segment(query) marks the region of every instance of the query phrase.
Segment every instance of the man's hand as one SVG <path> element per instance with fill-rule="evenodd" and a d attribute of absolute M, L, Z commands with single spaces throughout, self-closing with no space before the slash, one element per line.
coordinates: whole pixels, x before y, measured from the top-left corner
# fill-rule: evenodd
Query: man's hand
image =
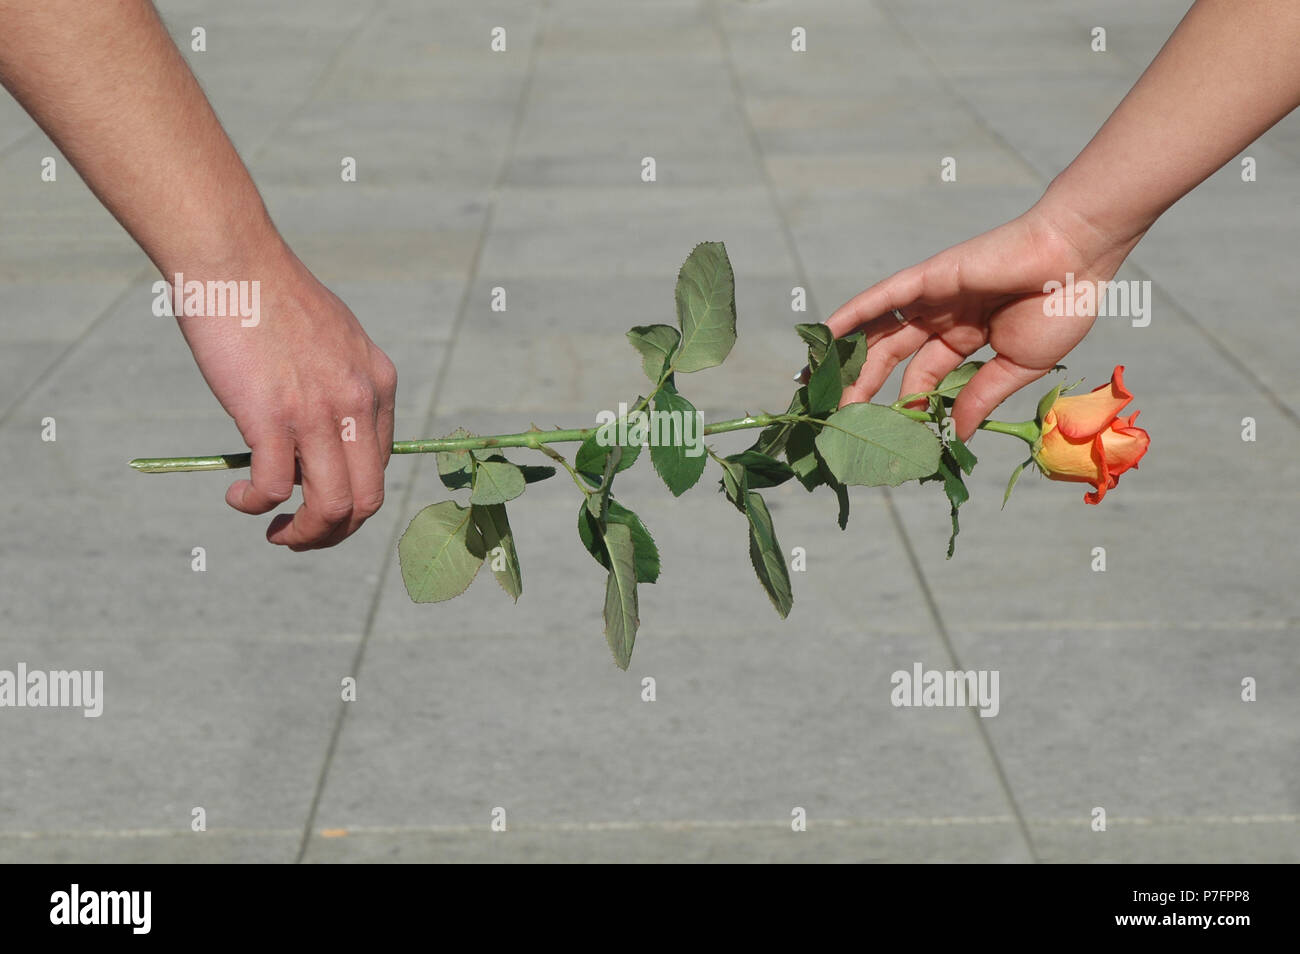
<path fill-rule="evenodd" d="M 239 318 L 176 314 L 204 376 L 252 449 L 252 479 L 237 481 L 226 494 L 229 505 L 249 514 L 264 514 L 289 498 L 299 473 L 305 502 L 295 515 L 275 518 L 267 539 L 296 550 L 330 546 L 350 536 L 383 502 L 383 472 L 391 450 L 395 376 L 391 361 L 372 343 L 348 308 L 321 285 L 282 242 L 248 173 L 149 0 L 85 3 L 80 0 L 0 0 L 0 79 L 47 132 L 100 199 L 142 247 L 169 283 L 178 271 L 190 282 L 260 282 L 260 321 L 245 328 Z"/>
<path fill-rule="evenodd" d="M 347 537 L 380 508 L 384 495 L 384 469 L 391 453 L 396 373 L 391 360 L 371 341 L 347 306 L 316 280 L 288 249 L 282 246 L 261 265 L 239 270 L 239 278 L 261 281 L 260 321 L 246 328 L 236 317 L 181 316 L 177 319 L 210 388 L 235 421 L 252 452 L 252 478 L 232 483 L 225 498 L 233 508 L 249 514 L 264 514 L 289 499 L 297 475 L 303 487 L 303 504 L 293 516 L 278 515 L 267 530 L 268 541 L 298 550 L 333 546 Z"/>

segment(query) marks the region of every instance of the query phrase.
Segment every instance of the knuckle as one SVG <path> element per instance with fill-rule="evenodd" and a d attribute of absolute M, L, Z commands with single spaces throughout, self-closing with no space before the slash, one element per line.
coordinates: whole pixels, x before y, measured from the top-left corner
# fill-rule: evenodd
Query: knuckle
<path fill-rule="evenodd" d="M 339 399 L 345 409 L 355 412 L 360 412 L 368 416 L 376 405 L 376 396 L 374 387 L 363 379 L 357 378 L 340 387 Z"/>
<path fill-rule="evenodd" d="M 320 503 L 316 509 L 321 518 L 330 525 L 334 525 L 343 522 L 353 513 L 353 501 L 351 496 L 330 498 Z"/>
<path fill-rule="evenodd" d="M 381 352 L 376 356 L 374 373 L 376 385 L 382 396 L 389 396 L 395 392 L 398 378 L 395 366 L 391 360 Z"/>
<path fill-rule="evenodd" d="M 275 483 L 265 483 L 260 486 L 255 484 L 254 488 L 259 491 L 264 498 L 275 503 L 281 503 L 289 499 L 293 491 L 292 483 L 273 482 Z"/>
<path fill-rule="evenodd" d="M 273 403 L 268 409 L 266 420 L 268 425 L 266 436 L 280 437 L 292 429 L 294 423 L 301 419 L 306 403 L 296 390 L 278 395 Z"/>
<path fill-rule="evenodd" d="M 371 491 L 367 494 L 363 494 L 360 499 L 356 501 L 351 510 L 363 517 L 373 516 L 383 505 L 383 486 L 379 489 Z"/>
<path fill-rule="evenodd" d="M 381 488 L 375 491 L 364 494 L 354 502 L 353 513 L 365 518 L 370 517 L 380 509 L 384 501 L 384 490 Z"/>

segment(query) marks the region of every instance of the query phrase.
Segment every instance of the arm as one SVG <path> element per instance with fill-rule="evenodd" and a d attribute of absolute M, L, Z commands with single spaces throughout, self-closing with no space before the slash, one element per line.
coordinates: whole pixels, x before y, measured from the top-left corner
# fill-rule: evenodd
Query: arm
<path fill-rule="evenodd" d="M 1088 317 L 1043 317 L 1043 283 L 1062 280 L 1066 272 L 1094 281 L 1109 280 L 1160 214 L 1300 104 L 1300 0 L 1198 0 L 1135 86 L 1080 155 L 1053 181 L 1040 201 L 1021 217 L 885 279 L 839 308 L 826 322 L 838 336 L 865 326 L 870 349 L 860 380 L 844 392 L 843 403 L 870 400 L 898 362 L 915 353 L 904 374 L 902 394 L 924 392 L 986 343 L 997 352 L 964 389 L 954 407 L 957 434 L 965 440 L 1007 396 L 1044 375 L 1086 335 L 1094 320 Z M 889 312 L 899 307 L 910 322 L 901 326 Z"/>
<path fill-rule="evenodd" d="M 1051 184 L 1043 201 L 1065 217 L 1076 214 L 1086 229 L 1127 252 L 1165 211 L 1300 104 L 1300 3 L 1295 0 L 1201 0 L 1194 4 L 1150 66 L 1082 152 Z"/>
<path fill-rule="evenodd" d="M 253 453 L 252 479 L 234 482 L 226 496 L 230 505 L 246 513 L 266 513 L 290 497 L 300 464 L 304 503 L 295 515 L 275 518 L 267 539 L 297 549 L 333 545 L 355 531 L 382 503 L 383 476 L 392 437 L 395 372 L 389 359 L 372 343 L 348 308 L 317 281 L 277 234 L 253 182 L 149 0 L 0 0 L 0 80 L 46 131 L 97 196 L 140 245 L 169 283 L 176 272 L 198 281 L 260 281 L 261 322 L 245 328 L 238 318 L 178 317 L 181 329 L 209 386 L 236 423 Z M 356 441 L 341 440 L 343 417 L 356 419 Z"/>

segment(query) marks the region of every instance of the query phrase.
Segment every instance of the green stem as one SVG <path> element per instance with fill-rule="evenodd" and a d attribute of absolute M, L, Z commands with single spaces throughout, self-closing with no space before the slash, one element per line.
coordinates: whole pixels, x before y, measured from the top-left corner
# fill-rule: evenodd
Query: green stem
<path fill-rule="evenodd" d="M 1040 428 L 1036 421 L 1014 422 L 1004 422 L 993 420 L 987 420 L 979 425 L 980 429 L 1015 436 L 1032 446 L 1040 435 Z"/>
<path fill-rule="evenodd" d="M 1040 434 L 1040 429 L 1036 421 L 1014 422 L 1005 422 L 989 419 L 978 425 L 979 429 L 1015 436 L 1032 446 Z M 891 409 L 911 419 L 928 423 L 935 423 L 935 417 L 927 410 L 909 408 L 904 406 L 917 400 L 929 397 L 941 392 L 935 391 L 907 395 L 891 406 Z"/>
<path fill-rule="evenodd" d="M 575 468 L 571 466 L 565 457 L 547 446 L 543 445 L 536 448 L 540 451 L 563 466 L 565 470 L 569 473 L 574 483 L 584 494 L 589 496 L 593 492 L 580 477 Z"/>
<path fill-rule="evenodd" d="M 547 453 L 546 445 L 584 441 L 596 433 L 599 427 L 577 429 L 533 430 L 512 434 L 401 441 L 393 442 L 392 454 L 420 454 L 450 451 L 515 447 L 535 449 Z M 131 460 L 130 466 L 141 473 L 167 473 L 238 469 L 250 466 L 251 453 L 238 453 L 200 457 L 181 457 Z M 703 430 L 705 436 L 766 427 L 776 423 L 802 421 L 818 426 L 825 426 L 825 420 L 794 414 L 773 414 L 763 413 L 706 424 Z M 1004 422 L 989 420 L 980 425 L 981 429 L 1012 435 L 1032 444 L 1031 430 L 1037 430 L 1034 422 Z M 928 412 L 915 409 L 895 408 L 898 413 L 915 420 L 934 423 Z M 549 453 L 555 459 L 559 460 L 578 482 L 577 474 L 560 455 Z"/>

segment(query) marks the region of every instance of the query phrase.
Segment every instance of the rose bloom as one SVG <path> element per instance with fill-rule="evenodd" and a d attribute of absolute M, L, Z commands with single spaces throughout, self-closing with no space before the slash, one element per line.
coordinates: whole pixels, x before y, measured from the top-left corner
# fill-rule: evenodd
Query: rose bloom
<path fill-rule="evenodd" d="M 1099 504 L 1107 492 L 1116 486 L 1120 475 L 1137 465 L 1149 446 L 1149 433 L 1133 425 L 1139 411 L 1124 419 L 1118 415 L 1134 397 L 1125 389 L 1122 378 L 1123 366 L 1116 366 L 1110 382 L 1085 395 L 1060 397 L 1042 421 L 1042 447 L 1034 456 L 1039 467 L 1050 479 L 1091 483 L 1095 490 L 1084 495 L 1086 503 Z"/>

